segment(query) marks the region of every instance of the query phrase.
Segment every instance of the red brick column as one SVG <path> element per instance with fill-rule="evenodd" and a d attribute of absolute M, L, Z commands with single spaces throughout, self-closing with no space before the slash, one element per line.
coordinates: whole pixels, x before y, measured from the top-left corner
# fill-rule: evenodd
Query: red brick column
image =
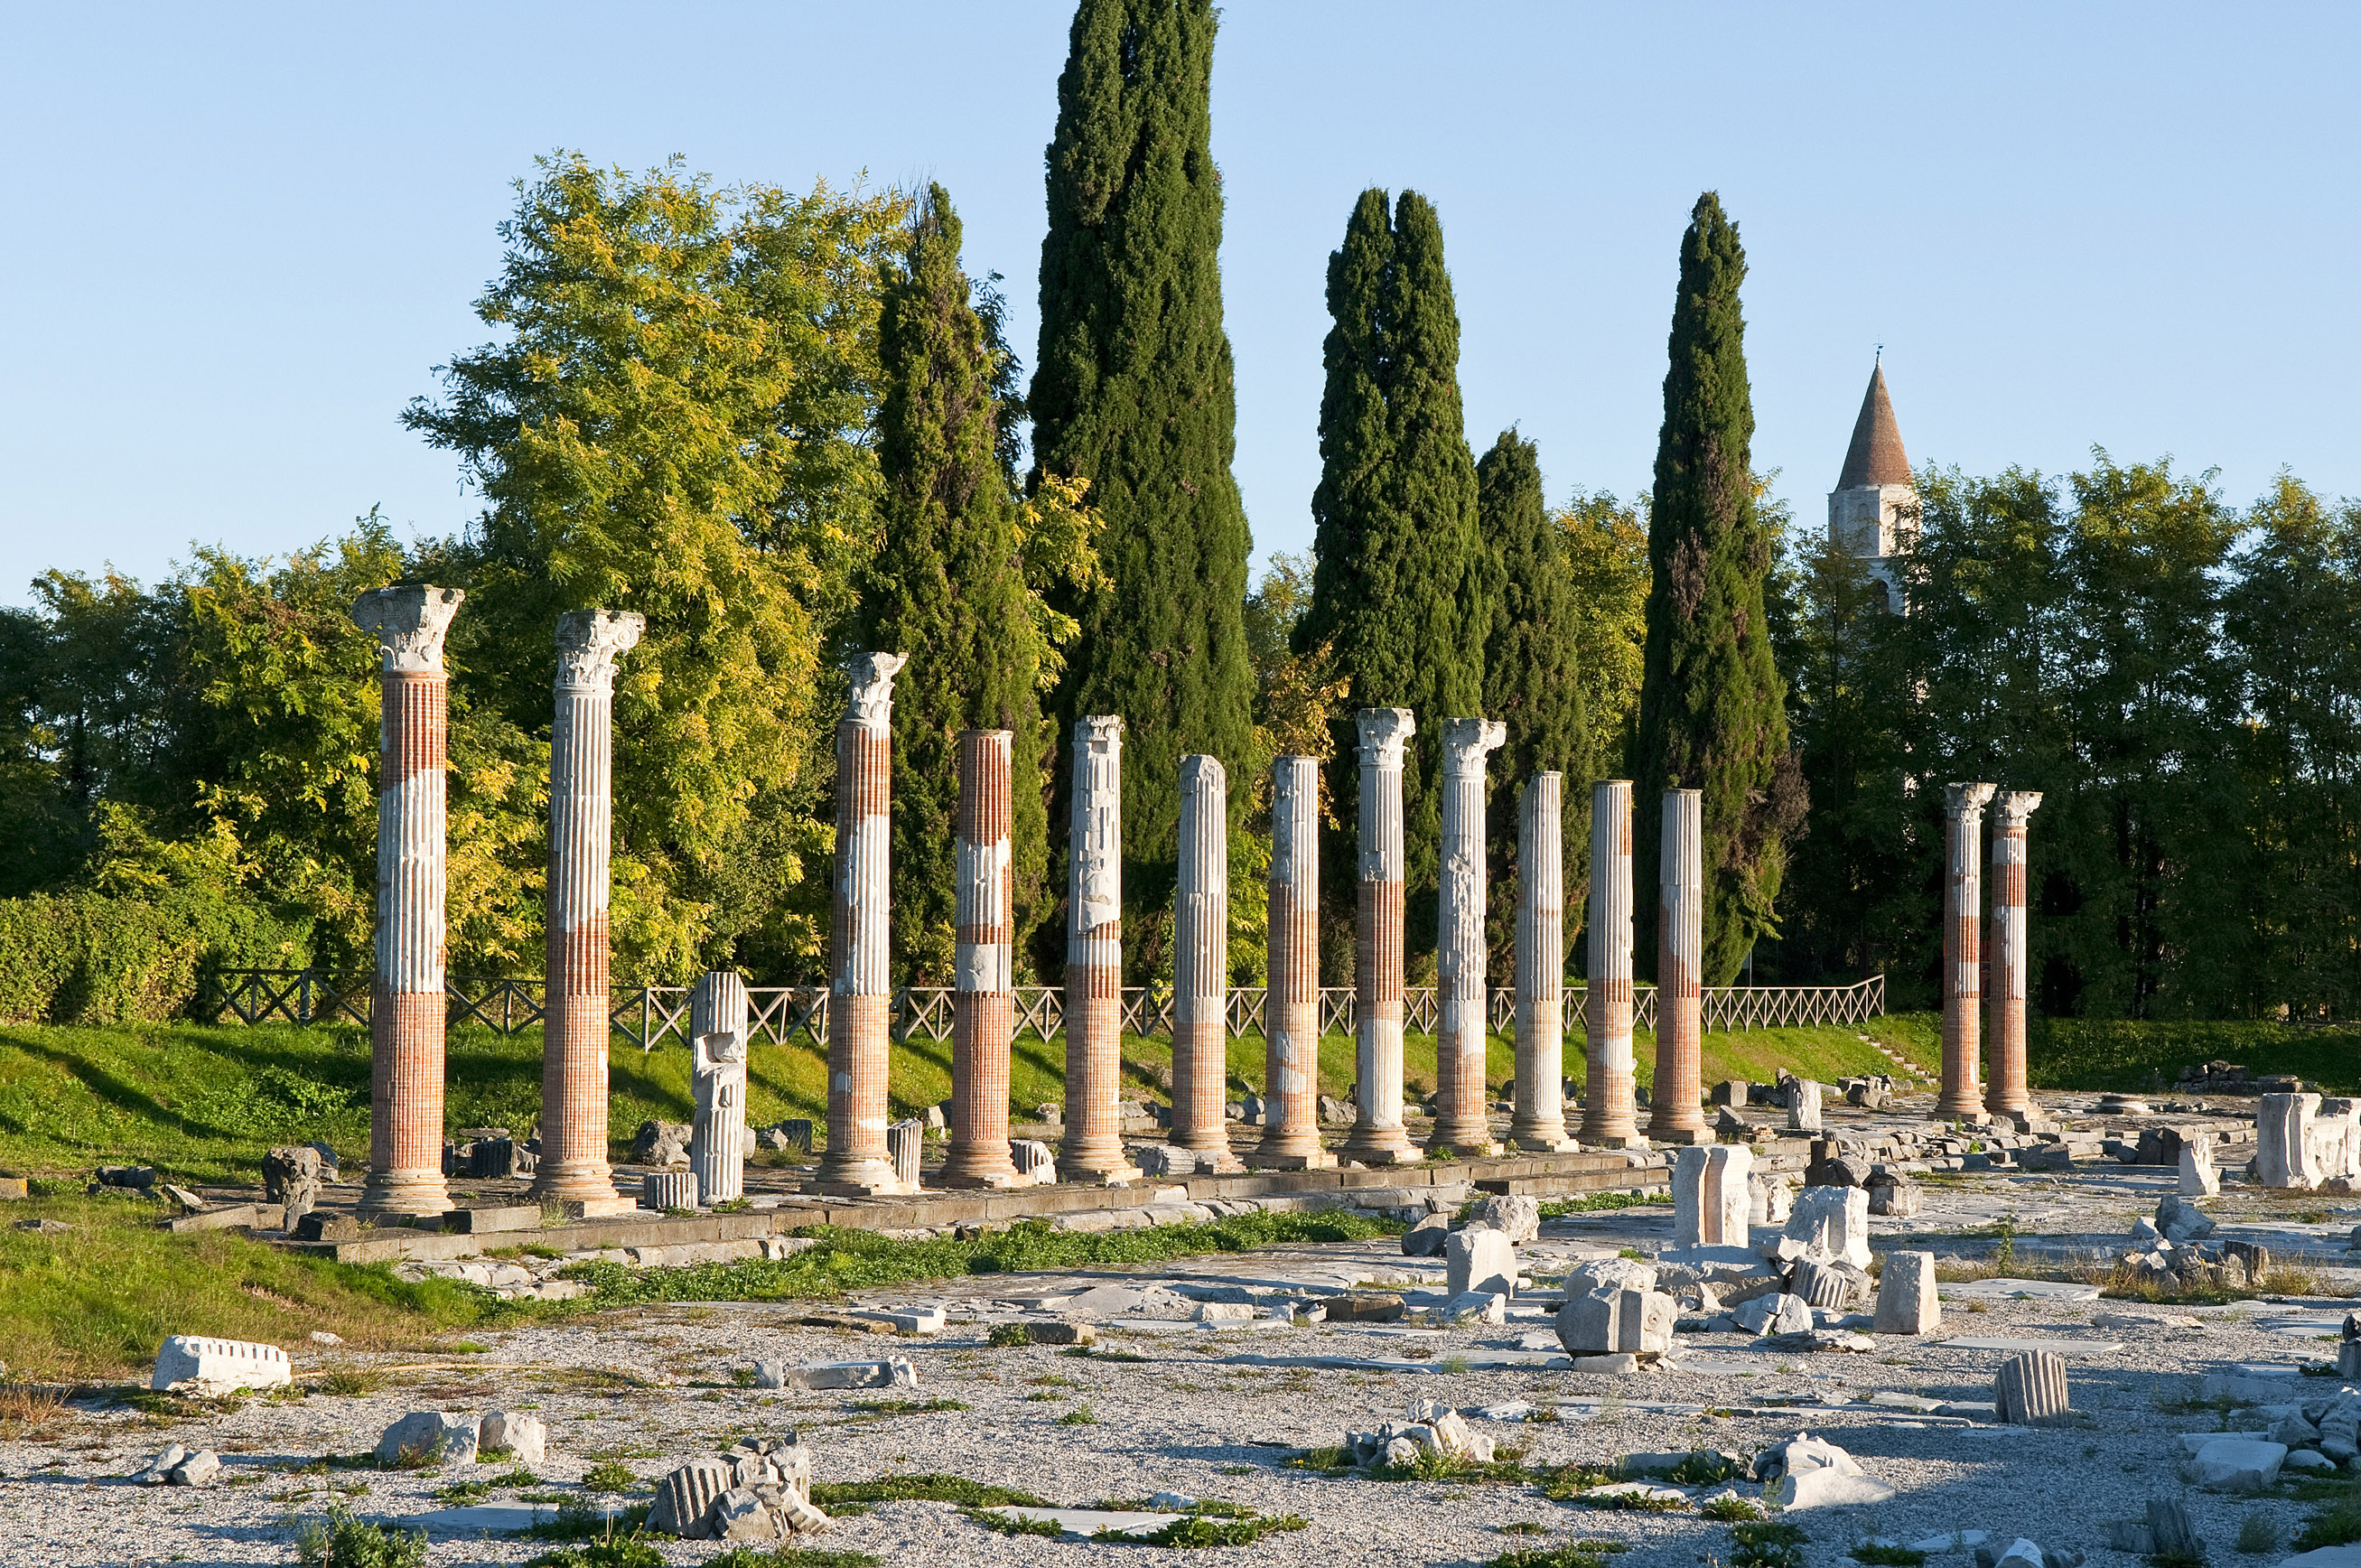
<path fill-rule="evenodd" d="M 1984 1107 L 1994 1117 L 2026 1126 L 2036 1115 L 2026 1082 L 2026 1015 L 2029 957 L 2027 943 L 2028 861 L 2027 820 L 2043 798 L 2037 792 L 2010 792 L 1998 796 L 1992 848 L 1991 940 L 1992 973 L 1992 1072 Z"/>
<path fill-rule="evenodd" d="M 1066 1045 L 1064 1135 L 1057 1161 L 1060 1179 L 1074 1181 L 1132 1180 L 1141 1176 L 1123 1149 L 1118 1114 L 1123 963 L 1120 768 L 1123 720 L 1110 715 L 1081 718 L 1072 743 L 1068 966 L 1063 1021 Z"/>
<path fill-rule="evenodd" d="M 372 1003 L 372 1129 L 369 1168 L 361 1201 L 363 1210 L 416 1214 L 441 1213 L 451 1207 L 441 1168 L 445 1116 L 446 679 L 442 662 L 444 637 L 465 595 L 458 590 L 412 585 L 364 594 L 353 612 L 357 623 L 378 637 L 382 685 L 375 983 Z"/>
<path fill-rule="evenodd" d="M 1010 1050 L 1013 1029 L 1012 731 L 967 730 L 959 737 L 955 893 L 956 941 L 950 1140 L 942 1180 L 950 1188 L 1008 1187 L 1017 1179 L 1009 1146 Z"/>
<path fill-rule="evenodd" d="M 1981 1124 L 1988 1119 L 1978 1078 L 1982 981 L 1980 920 L 1981 885 L 1981 832 L 1983 810 L 1996 790 L 1991 783 L 1951 783 L 1947 787 L 1946 812 L 1947 870 L 1943 927 L 1943 1025 L 1940 1091 L 1934 1117 Z"/>
<path fill-rule="evenodd" d="M 1316 758 L 1288 754 L 1273 763 L 1272 836 L 1268 902 L 1268 968 L 1264 1026 L 1267 1043 L 1263 1135 L 1247 1163 L 1259 1169 L 1329 1168 L 1336 1159 L 1323 1147 L 1317 1116 L 1318 1050 L 1321 1030 L 1318 975 L 1318 904 L 1319 764 Z"/>
<path fill-rule="evenodd" d="M 1588 981 L 1586 1003 L 1587 1057 L 1581 1142 L 1608 1148 L 1643 1145 L 1637 1132 L 1633 1043 L 1632 785 L 1627 779 L 1595 782 L 1593 786 Z"/>
<path fill-rule="evenodd" d="M 542 1198 L 601 1204 L 620 1203 L 609 1164 L 609 904 L 612 817 L 611 708 L 616 661 L 641 639 L 645 621 L 637 614 L 592 609 L 560 616 L 550 772 L 550 850 L 547 903 L 542 1150 L 533 1191 Z"/>
<path fill-rule="evenodd" d="M 1652 1139 L 1675 1144 L 1709 1144 L 1715 1140 L 1703 1117 L 1701 1072 L 1703 906 L 1701 791 L 1672 788 L 1664 792 L 1660 859 L 1660 919 L 1658 925 L 1656 1062 L 1649 1131 Z"/>
<path fill-rule="evenodd" d="M 898 1176 L 887 1149 L 890 991 L 890 893 L 891 717 L 893 680 L 907 660 L 904 654 L 868 652 L 854 656 L 849 666 L 851 695 L 837 733 L 837 860 L 831 948 L 834 978 L 829 997 L 828 1146 L 811 1184 L 816 1192 L 839 1195 L 900 1195 L 914 1190 Z"/>
<path fill-rule="evenodd" d="M 1226 934 L 1229 910 L 1225 771 L 1218 758 L 1199 754 L 1181 759 L 1178 878 L 1175 905 L 1175 1021 L 1173 1054 L 1172 1141 L 1178 1146 L 1214 1155 L 1224 1169 L 1241 1168 L 1231 1149 L 1225 1117 L 1228 971 Z"/>
<path fill-rule="evenodd" d="M 1339 1153 L 1369 1165 L 1409 1163 L 1422 1157 L 1406 1136 L 1403 1099 L 1404 959 L 1404 876 L 1402 773 L 1404 746 L 1416 730 L 1415 718 L 1408 708 L 1365 708 L 1358 713 L 1360 784 L 1356 969 L 1356 1121 Z"/>

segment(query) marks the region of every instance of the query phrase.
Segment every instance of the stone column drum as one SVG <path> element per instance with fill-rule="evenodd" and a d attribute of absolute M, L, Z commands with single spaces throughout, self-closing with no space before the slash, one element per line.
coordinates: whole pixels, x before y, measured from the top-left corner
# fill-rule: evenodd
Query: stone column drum
<path fill-rule="evenodd" d="M 1943 933 L 1943 1026 L 1940 1093 L 1932 1116 L 1982 1124 L 1987 1118 L 1979 1080 L 1979 1058 L 1982 960 L 1980 926 L 1982 826 L 1983 810 L 1996 790 L 1991 783 L 1951 783 L 1947 786 L 1946 815 L 1947 871 Z"/>
<path fill-rule="evenodd" d="M 1064 1011 L 1066 1107 L 1059 1168 L 1061 1179 L 1080 1181 L 1132 1180 L 1141 1176 L 1124 1152 L 1118 1111 L 1122 1010 L 1122 841 L 1120 803 L 1123 720 L 1111 715 L 1080 719 L 1072 744 L 1068 961 Z"/>
<path fill-rule="evenodd" d="M 1416 732 L 1415 719 L 1408 708 L 1366 708 L 1358 713 L 1360 784 L 1356 973 L 1356 1122 L 1339 1151 L 1348 1157 L 1372 1165 L 1408 1162 L 1420 1157 L 1403 1126 L 1404 923 L 1404 875 L 1402 772 L 1405 742 Z"/>
<path fill-rule="evenodd" d="M 1690 788 L 1664 791 L 1660 858 L 1660 916 L 1658 924 L 1656 1056 L 1649 1133 L 1653 1139 L 1674 1144 L 1711 1144 L 1715 1139 L 1702 1114 L 1702 793 Z"/>
<path fill-rule="evenodd" d="M 743 1196 L 743 1157 L 748 1137 L 746 1103 L 751 1037 L 749 999 L 742 977 L 734 971 L 714 971 L 703 976 L 692 992 L 690 1028 L 695 1111 L 689 1150 L 690 1168 L 696 1180 L 697 1202 L 707 1207 Z"/>
<path fill-rule="evenodd" d="M 1268 892 L 1268 969 L 1264 1025 L 1267 1042 L 1264 1135 L 1247 1163 L 1258 1168 L 1292 1169 L 1326 1168 L 1336 1162 L 1321 1142 L 1316 1107 L 1321 1018 L 1318 983 L 1319 763 L 1312 756 L 1290 755 L 1278 758 L 1273 766 L 1271 861 Z"/>
<path fill-rule="evenodd" d="M 849 661 L 849 705 L 837 730 L 837 862 L 831 930 L 832 975 L 828 1020 L 828 1144 L 810 1187 L 818 1193 L 840 1195 L 899 1195 L 916 1190 L 898 1174 L 887 1146 L 889 1040 L 891 722 L 893 682 L 906 662 L 906 654 L 869 652 Z"/>
<path fill-rule="evenodd" d="M 640 641 L 645 622 L 638 614 L 592 609 L 563 614 L 555 630 L 558 658 L 551 747 L 542 1145 L 533 1192 L 541 1198 L 625 1210 L 636 1204 L 617 1195 L 607 1157 L 609 1116 L 608 1063 L 610 1022 L 609 912 L 612 821 L 612 690 L 618 657 Z"/>
<path fill-rule="evenodd" d="M 1173 1054 L 1172 1142 L 1178 1146 L 1213 1156 L 1221 1170 L 1241 1168 L 1229 1145 L 1225 1116 L 1228 974 L 1226 932 L 1228 916 L 1226 779 L 1222 762 L 1210 755 L 1193 754 L 1181 759 L 1178 880 L 1175 903 L 1175 1019 Z"/>
<path fill-rule="evenodd" d="M 1581 1141 L 1605 1147 L 1644 1146 L 1636 1126 L 1633 1032 L 1632 785 L 1629 780 L 1608 780 L 1593 784 L 1587 1014 L 1587 1059 Z"/>
<path fill-rule="evenodd" d="M 1465 1156 L 1499 1154 L 1501 1146 L 1491 1136 L 1487 1068 L 1488 1025 L 1488 949 L 1485 930 L 1487 892 L 1487 758 L 1506 740 L 1505 725 L 1478 718 L 1447 720 L 1444 730 L 1438 927 L 1438 1115 L 1430 1144 Z"/>
<path fill-rule="evenodd" d="M 1563 776 L 1546 771 L 1528 780 L 1521 795 L 1519 862 L 1520 894 L 1516 942 L 1516 1106 L 1509 1136 L 1520 1150 L 1566 1153 L 1578 1147 L 1565 1126 L 1564 1113 L 1564 880 L 1561 823 Z"/>
<path fill-rule="evenodd" d="M 441 1168 L 445 1114 L 445 792 L 447 683 L 442 655 L 446 630 L 464 597 L 462 590 L 422 586 L 382 588 L 362 596 L 352 613 L 356 622 L 378 639 L 381 682 L 381 758 L 379 803 L 375 992 L 372 1000 L 372 1124 L 369 1170 L 360 1202 L 363 1210 L 413 1214 L 439 1213 L 451 1208 Z"/>
<path fill-rule="evenodd" d="M 2026 1011 L 2029 958 L 2027 944 L 2027 821 L 2043 798 L 2038 792 L 2011 792 L 1999 795 L 1992 845 L 1991 938 L 1993 992 L 1990 1003 L 1992 1070 L 1984 1107 L 1993 1115 L 2026 1126 L 2036 1115 L 2026 1085 Z"/>
<path fill-rule="evenodd" d="M 942 1180 L 952 1188 L 1002 1188 L 1016 1184 L 1008 1135 L 1013 997 L 1012 730 L 964 730 L 958 740 L 958 792 L 955 831 L 955 958 L 950 1136 Z"/>

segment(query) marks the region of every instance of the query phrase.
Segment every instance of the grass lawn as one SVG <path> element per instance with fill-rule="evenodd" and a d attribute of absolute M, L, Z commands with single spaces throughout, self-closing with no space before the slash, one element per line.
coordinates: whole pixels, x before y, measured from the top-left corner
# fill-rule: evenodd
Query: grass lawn
<path fill-rule="evenodd" d="M 2246 1066 L 2256 1073 L 2290 1073 L 2301 1076 L 2307 1088 L 2345 1094 L 2361 1092 L 2361 1027 L 2296 1027 L 2271 1021 L 2123 1021 L 2076 1019 L 2040 1019 L 2028 1029 L 2028 1079 L 2033 1087 L 2158 1091 L 2170 1089 L 2182 1069 L 2217 1058 Z"/>

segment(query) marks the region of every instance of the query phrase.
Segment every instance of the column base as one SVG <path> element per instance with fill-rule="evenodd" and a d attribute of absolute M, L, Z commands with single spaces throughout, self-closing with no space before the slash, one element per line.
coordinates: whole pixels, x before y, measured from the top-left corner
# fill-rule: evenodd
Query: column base
<path fill-rule="evenodd" d="M 574 1201 L 601 1201 L 617 1197 L 611 1168 L 603 1160 L 595 1163 L 564 1166 L 542 1165 L 529 1191 L 531 1197 L 546 1202 Z"/>
<path fill-rule="evenodd" d="M 2020 1133 L 2025 1133 L 2055 1129 L 2057 1124 L 2037 1106 L 2029 1106 L 2020 1109 L 1994 1109 L 1990 1112 L 1990 1120 L 1995 1123 L 2005 1122 Z"/>
<path fill-rule="evenodd" d="M 1237 1174 L 1247 1168 L 1225 1140 L 1221 1145 L 1210 1146 L 1188 1144 L 1177 1144 L 1173 1146 L 1202 1157 L 1209 1156 L 1214 1160 L 1214 1174 Z"/>
<path fill-rule="evenodd" d="M 1964 1109 L 1939 1105 L 1928 1113 L 1928 1119 L 1934 1121 L 1957 1122 L 1974 1126 L 1984 1126 L 1989 1124 L 1992 1117 L 1980 1106 Z"/>
<path fill-rule="evenodd" d="M 907 1196 L 918 1191 L 917 1184 L 903 1182 L 891 1161 L 882 1157 L 847 1158 L 836 1164 L 825 1163 L 803 1189 L 808 1194 L 826 1196 L 866 1197 Z"/>
<path fill-rule="evenodd" d="M 1334 1150 L 1339 1158 L 1357 1161 L 1368 1165 L 1412 1163 L 1423 1158 L 1422 1151 L 1410 1142 L 1406 1130 L 1400 1127 L 1376 1127 L 1362 1124 L 1355 1126 Z"/>
<path fill-rule="evenodd" d="M 1648 1130 L 1648 1138 L 1653 1142 L 1671 1146 L 1708 1146 L 1717 1143 L 1717 1135 L 1711 1127 L 1701 1125 L 1691 1127 L 1662 1128 L 1652 1125 Z"/>
<path fill-rule="evenodd" d="M 1600 1150 L 1620 1149 L 1645 1150 L 1651 1146 L 1649 1138 L 1643 1135 L 1635 1132 L 1629 1134 L 1608 1134 L 1587 1139 L 1591 1146 Z"/>
<path fill-rule="evenodd" d="M 1459 1159 L 1497 1157 L 1505 1153 L 1504 1146 L 1497 1141 L 1466 1141 L 1437 1137 L 1430 1141 L 1426 1152 L 1430 1158 L 1439 1152 Z"/>
<path fill-rule="evenodd" d="M 609 1198 L 569 1199 L 554 1201 L 554 1205 L 564 1219 L 581 1220 L 614 1217 L 641 1212 L 637 1199 L 618 1194 Z"/>
<path fill-rule="evenodd" d="M 998 1190 L 1014 1188 L 1019 1181 L 1013 1167 L 1005 1171 L 944 1172 L 939 1179 L 943 1188 L 963 1190 L 986 1189 Z"/>
<path fill-rule="evenodd" d="M 371 1171 L 367 1178 L 357 1208 L 362 1214 L 386 1213 L 418 1216 L 442 1214 L 455 1208 L 441 1173 Z"/>
<path fill-rule="evenodd" d="M 1509 1143 L 1522 1153 L 1579 1153 L 1582 1146 L 1561 1127 L 1554 1131 L 1548 1130 L 1523 1132 L 1511 1129 Z"/>
<path fill-rule="evenodd" d="M 1126 1162 L 1112 1166 L 1093 1162 L 1079 1164 L 1071 1163 L 1061 1157 L 1056 1168 L 1060 1183 L 1100 1186 L 1122 1186 L 1146 1179 L 1146 1173 L 1138 1168 Z"/>
<path fill-rule="evenodd" d="M 1245 1157 L 1246 1168 L 1267 1170 L 1304 1170 L 1334 1168 L 1338 1163 L 1336 1156 L 1323 1147 L 1312 1150 L 1256 1150 Z"/>

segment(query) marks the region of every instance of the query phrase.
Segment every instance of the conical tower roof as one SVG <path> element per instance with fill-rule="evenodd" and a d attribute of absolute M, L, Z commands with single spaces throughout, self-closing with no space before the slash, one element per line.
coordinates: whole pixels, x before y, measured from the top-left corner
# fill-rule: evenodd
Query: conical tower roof
<path fill-rule="evenodd" d="M 1856 422 L 1837 489 L 1893 484 L 1908 485 L 1913 480 L 1880 365 L 1874 368 Z"/>

